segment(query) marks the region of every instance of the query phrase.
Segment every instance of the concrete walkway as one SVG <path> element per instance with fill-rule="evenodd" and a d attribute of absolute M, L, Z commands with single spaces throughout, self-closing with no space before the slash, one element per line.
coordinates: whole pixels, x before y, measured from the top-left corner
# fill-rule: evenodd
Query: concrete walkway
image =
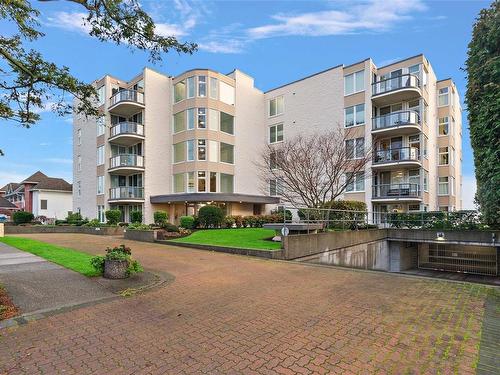
<path fill-rule="evenodd" d="M 95 281 L 75 272 L 31 254 L 0 243 L 0 282 L 5 288 L 12 299 L 13 303 L 21 310 L 21 314 L 25 314 L 57 309 L 77 304 L 109 298 L 115 296 L 114 294 Z"/>

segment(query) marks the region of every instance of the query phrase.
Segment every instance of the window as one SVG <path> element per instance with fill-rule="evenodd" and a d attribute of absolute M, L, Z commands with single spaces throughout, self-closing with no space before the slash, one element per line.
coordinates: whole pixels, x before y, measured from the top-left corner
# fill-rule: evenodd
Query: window
<path fill-rule="evenodd" d="M 47 200 L 42 199 L 41 201 L 40 199 L 40 209 L 45 210 L 47 209 Z"/>
<path fill-rule="evenodd" d="M 344 76 L 344 94 L 345 96 L 350 95 L 354 93 L 359 92 L 364 90 L 364 70 L 363 70 Z"/>
<path fill-rule="evenodd" d="M 99 146 L 97 149 L 97 165 L 101 165 L 104 164 L 104 146 Z"/>
<path fill-rule="evenodd" d="M 283 152 L 281 151 L 272 151 L 270 154 L 269 162 L 269 166 L 271 170 L 276 169 L 278 169 L 278 165 L 280 165 L 283 160 Z"/>
<path fill-rule="evenodd" d="M 448 206 L 439 206 L 439 211 L 446 212 L 450 211 L 449 210 Z"/>
<path fill-rule="evenodd" d="M 450 195 L 455 195 L 455 179 L 454 177 L 450 177 L 449 183 L 450 189 Z"/>
<path fill-rule="evenodd" d="M 187 87 L 187 98 L 193 98 L 195 95 L 195 77 L 189 77 L 186 79 Z"/>
<path fill-rule="evenodd" d="M 444 87 L 444 88 L 439 89 L 438 100 L 438 106 L 447 106 L 449 103 L 449 89 L 448 87 Z"/>
<path fill-rule="evenodd" d="M 79 198 L 81 195 L 81 181 L 78 181 L 77 184 L 77 194 Z"/>
<path fill-rule="evenodd" d="M 420 211 L 420 205 L 418 204 L 409 204 L 408 207 L 408 211 Z"/>
<path fill-rule="evenodd" d="M 187 108 L 186 114 L 187 112 L 187 129 L 190 130 L 194 129 L 195 125 L 195 110 L 192 108 L 188 109 Z"/>
<path fill-rule="evenodd" d="M 101 117 L 98 117 L 96 123 L 97 121 L 97 136 L 103 135 L 105 132 L 105 127 L 106 129 L 105 123 L 105 119 L 102 115 Z"/>
<path fill-rule="evenodd" d="M 81 145 L 81 137 L 82 133 L 81 129 L 78 129 L 77 132 L 77 144 L 80 145 Z"/>
<path fill-rule="evenodd" d="M 234 87 L 220 80 L 219 85 L 219 100 L 225 103 L 230 105 L 234 105 L 235 103 L 235 91 Z"/>
<path fill-rule="evenodd" d="M 105 194 L 104 193 L 104 176 L 98 176 L 97 179 L 97 195 Z"/>
<path fill-rule="evenodd" d="M 197 177 L 198 183 L 198 187 L 197 191 L 200 192 L 206 192 L 206 172 L 204 171 L 198 171 L 198 179 Z"/>
<path fill-rule="evenodd" d="M 283 142 L 283 125 L 282 123 L 280 124 L 276 124 L 269 127 L 269 143 Z"/>
<path fill-rule="evenodd" d="M 231 115 L 227 114 L 223 112 L 220 112 L 220 131 L 230 134 L 234 134 L 234 117 Z"/>
<path fill-rule="evenodd" d="M 360 104 L 355 106 L 345 108 L 345 123 L 344 121 L 345 127 L 349 127 L 357 125 L 363 125 L 365 122 L 365 106 L 364 104 Z"/>
<path fill-rule="evenodd" d="M 77 160 L 77 170 L 80 171 L 82 170 L 82 160 L 80 155 L 78 155 Z"/>
<path fill-rule="evenodd" d="M 424 134 L 423 139 L 423 154 L 426 159 L 428 155 L 427 153 L 428 141 L 426 136 Z"/>
<path fill-rule="evenodd" d="M 195 191 L 195 173 L 193 172 L 188 172 L 187 175 L 187 192 L 190 193 L 194 193 Z"/>
<path fill-rule="evenodd" d="M 198 118 L 197 127 L 201 129 L 205 129 L 206 127 L 206 109 L 204 108 L 198 108 Z"/>
<path fill-rule="evenodd" d="M 234 146 L 226 143 L 221 142 L 220 145 L 220 160 L 221 162 L 233 164 L 234 162 Z"/>
<path fill-rule="evenodd" d="M 216 192 L 217 190 L 217 173 L 215 172 L 210 172 L 210 192 Z"/>
<path fill-rule="evenodd" d="M 428 191 L 428 185 L 429 175 L 427 171 L 424 171 L 423 182 L 424 187 L 423 187 L 426 192 Z"/>
<path fill-rule="evenodd" d="M 449 151 L 448 147 L 439 147 L 439 156 L 438 154 L 439 160 L 439 165 L 448 165 L 449 163 Z"/>
<path fill-rule="evenodd" d="M 218 162 L 218 143 L 219 142 L 210 140 L 209 143 L 209 151 L 208 155 L 209 157 L 209 161 L 214 162 Z"/>
<path fill-rule="evenodd" d="M 187 143 L 187 161 L 194 161 L 195 159 L 195 141 L 193 140 L 188 140 Z"/>
<path fill-rule="evenodd" d="M 283 113 L 284 111 L 284 99 L 283 95 L 278 97 L 274 98 L 269 101 L 269 117 L 271 117 L 279 115 Z"/>
<path fill-rule="evenodd" d="M 105 218 L 105 210 L 104 205 L 98 205 L 97 208 L 97 219 L 102 223 L 106 221 Z"/>
<path fill-rule="evenodd" d="M 439 133 L 440 136 L 444 136 L 449 134 L 449 117 L 445 116 L 446 117 L 439 118 L 439 125 L 438 129 Z"/>
<path fill-rule="evenodd" d="M 269 190 L 270 196 L 278 196 L 284 193 L 283 192 L 283 191 L 281 183 L 279 179 L 271 179 L 269 182 Z"/>
<path fill-rule="evenodd" d="M 199 76 L 198 79 L 198 96 L 201 97 L 206 97 L 206 76 Z"/>
<path fill-rule="evenodd" d="M 219 98 L 218 97 L 218 79 L 213 77 L 210 77 L 210 98 L 215 99 Z"/>
<path fill-rule="evenodd" d="M 103 85 L 97 89 L 98 105 L 99 106 L 104 104 L 105 103 L 106 95 L 105 91 L 105 86 Z"/>
<path fill-rule="evenodd" d="M 357 139 L 352 139 L 346 140 L 346 154 L 348 159 L 355 159 L 362 158 L 364 155 L 364 138 L 355 138 Z"/>
<path fill-rule="evenodd" d="M 186 147 L 185 142 L 181 142 L 179 143 L 173 145 L 174 158 L 173 156 L 174 162 L 175 163 L 181 162 L 185 161 L 186 157 Z"/>
<path fill-rule="evenodd" d="M 408 182 L 410 185 L 414 185 L 419 187 L 420 183 L 420 170 L 416 169 L 414 170 L 409 170 L 408 175 Z M 413 190 L 413 187 L 415 186 L 411 186 L 409 190 Z"/>
<path fill-rule="evenodd" d="M 408 73 L 411 74 L 418 76 L 420 71 L 420 64 L 418 64 L 408 67 Z"/>
<path fill-rule="evenodd" d="M 438 195 L 448 195 L 449 193 L 449 179 L 446 175 L 446 177 L 438 177 Z"/>
<path fill-rule="evenodd" d="M 174 85 L 174 102 L 176 103 L 186 98 L 186 85 L 184 81 L 181 81 Z"/>
<path fill-rule="evenodd" d="M 174 133 L 177 133 L 185 130 L 186 128 L 186 112 L 184 111 L 182 111 L 175 114 L 174 115 Z"/>
<path fill-rule="evenodd" d="M 207 156 L 206 141 L 205 139 L 199 139 L 197 142 L 197 160 L 204 161 L 205 161 Z"/>
<path fill-rule="evenodd" d="M 229 174 L 220 173 L 220 192 L 223 193 L 233 193 L 234 191 L 234 176 Z"/>
<path fill-rule="evenodd" d="M 365 186 L 364 185 L 364 172 L 358 172 L 353 175 L 354 174 L 349 172 L 347 173 L 346 174 L 346 179 L 351 180 L 347 185 L 346 188 L 346 192 L 360 192 L 364 191 Z"/>
<path fill-rule="evenodd" d="M 184 182 L 185 184 L 184 177 L 184 173 L 178 173 L 173 175 L 173 180 L 174 188 L 173 186 L 174 193 L 182 193 L 185 191 L 185 187 Z"/>

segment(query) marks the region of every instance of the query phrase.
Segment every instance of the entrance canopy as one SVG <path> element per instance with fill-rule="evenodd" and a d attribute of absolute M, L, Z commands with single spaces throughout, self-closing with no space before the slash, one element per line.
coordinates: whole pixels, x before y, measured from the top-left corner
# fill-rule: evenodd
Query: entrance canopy
<path fill-rule="evenodd" d="M 214 193 L 187 193 L 183 194 L 174 194 L 151 196 L 149 201 L 153 204 L 163 203 L 192 202 L 224 202 L 243 203 L 266 204 L 276 204 L 280 202 L 279 197 L 262 196 L 258 195 Z"/>

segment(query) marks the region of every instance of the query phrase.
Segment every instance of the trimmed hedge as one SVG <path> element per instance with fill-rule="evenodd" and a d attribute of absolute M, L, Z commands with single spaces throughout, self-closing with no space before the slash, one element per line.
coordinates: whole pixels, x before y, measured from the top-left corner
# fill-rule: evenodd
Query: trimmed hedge
<path fill-rule="evenodd" d="M 192 216 L 181 216 L 180 219 L 180 227 L 187 229 L 194 229 L 195 227 L 195 218 Z"/>
<path fill-rule="evenodd" d="M 119 222 L 121 218 L 121 211 L 117 209 L 113 210 L 109 210 L 105 211 L 105 215 L 107 220 L 107 224 L 114 225 L 118 225 Z"/>
<path fill-rule="evenodd" d="M 34 216 L 31 212 L 23 211 L 18 211 L 14 212 L 12 217 L 15 224 L 22 224 L 29 223 L 34 220 Z"/>
<path fill-rule="evenodd" d="M 207 205 L 200 208 L 198 212 L 198 217 L 199 225 L 204 228 L 219 228 L 222 224 L 224 219 L 224 215 L 222 210 L 220 207 L 212 205 Z"/>
<path fill-rule="evenodd" d="M 169 216 L 167 212 L 163 211 L 155 211 L 153 215 L 154 217 L 154 223 L 159 226 L 161 227 L 168 223 Z"/>

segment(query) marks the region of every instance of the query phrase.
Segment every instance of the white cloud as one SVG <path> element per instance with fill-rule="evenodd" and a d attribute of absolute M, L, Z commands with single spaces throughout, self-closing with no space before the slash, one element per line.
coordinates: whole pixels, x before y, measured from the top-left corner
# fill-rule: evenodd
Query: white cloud
<path fill-rule="evenodd" d="M 246 43 L 242 40 L 236 39 L 222 39 L 220 40 L 209 40 L 205 42 L 200 42 L 198 46 L 200 50 L 212 53 L 217 53 L 234 54 L 243 52 Z"/>
<path fill-rule="evenodd" d="M 474 175 L 470 176 L 471 175 L 462 175 L 462 203 L 463 209 L 477 209 L 476 205 L 474 204 L 474 200 L 477 188 L 476 184 L 476 180 Z"/>
<path fill-rule="evenodd" d="M 0 188 L 7 184 L 7 183 L 14 182 L 18 182 L 22 181 L 27 178 L 30 174 L 26 174 L 26 175 L 14 172 L 0 172 Z"/>
<path fill-rule="evenodd" d="M 339 10 L 329 10 L 296 14 L 276 14 L 271 17 L 277 22 L 248 29 L 248 33 L 251 37 L 256 39 L 291 35 L 308 36 L 323 36 L 347 34 L 363 32 L 381 32 L 389 30 L 397 23 L 410 20 L 415 12 L 423 11 L 427 7 L 419 0 L 372 0 L 368 2 L 359 2 Z"/>
<path fill-rule="evenodd" d="M 55 12 L 52 17 L 47 17 L 48 23 L 47 21 L 48 26 L 58 27 L 70 31 L 74 31 L 83 33 L 87 34 L 90 30 L 89 26 L 85 24 L 86 13 L 78 12 L 69 12 L 62 11 L 58 12 Z"/>
<path fill-rule="evenodd" d="M 73 163 L 73 161 L 72 159 L 62 158 L 47 158 L 42 160 L 45 162 L 59 164 L 64 164 L 69 165 Z"/>

